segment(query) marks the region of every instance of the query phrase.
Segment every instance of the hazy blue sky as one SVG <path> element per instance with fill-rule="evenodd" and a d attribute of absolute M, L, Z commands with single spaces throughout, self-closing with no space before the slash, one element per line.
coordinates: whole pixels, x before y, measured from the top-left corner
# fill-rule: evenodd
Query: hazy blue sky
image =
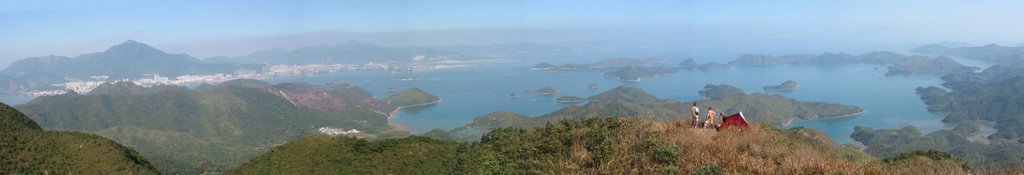
<path fill-rule="evenodd" d="M 997 43 L 1007 45 L 1015 45 L 1024 41 L 1024 1 L 1016 0 L 996 1 L 941 1 L 931 0 L 909 1 L 717 1 L 480 1 L 246 1 L 54 1 L 46 0 L 14 1 L 0 0 L 0 67 L 28 56 L 60 55 L 69 56 L 98 51 L 128 39 L 145 42 L 172 53 L 188 53 L 201 58 L 222 55 L 233 56 L 271 47 L 291 48 L 308 45 L 327 44 L 356 40 L 386 45 L 459 44 L 482 44 L 524 42 L 563 44 L 595 42 L 645 43 L 644 47 L 670 49 L 678 47 L 693 50 L 716 44 L 720 50 L 727 45 L 743 43 L 737 50 L 754 52 L 778 48 L 800 51 L 794 47 L 828 46 L 811 48 L 834 49 L 866 46 L 881 47 L 914 45 L 945 41 L 959 41 L 975 44 Z"/>

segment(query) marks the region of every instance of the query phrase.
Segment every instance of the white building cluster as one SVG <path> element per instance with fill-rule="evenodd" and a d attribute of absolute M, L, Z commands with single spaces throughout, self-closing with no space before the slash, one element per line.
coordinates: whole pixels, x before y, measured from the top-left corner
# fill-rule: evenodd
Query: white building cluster
<path fill-rule="evenodd" d="M 382 62 L 370 62 L 362 65 L 356 64 L 320 64 L 298 65 L 280 65 L 268 66 L 261 72 L 256 71 L 246 72 L 237 72 L 233 74 L 189 75 L 185 75 L 174 77 L 165 77 L 158 74 L 148 74 L 141 78 L 133 80 L 132 79 L 108 80 L 109 76 L 105 75 L 90 76 L 94 80 L 84 80 L 68 79 L 68 82 L 57 84 L 53 84 L 54 87 L 64 87 L 64 90 L 51 90 L 45 91 L 37 90 L 26 93 L 26 95 L 40 96 L 59 95 L 71 91 L 82 94 L 87 93 L 99 86 L 106 83 L 130 82 L 145 87 L 149 87 L 159 85 L 173 85 L 184 86 L 190 84 L 210 83 L 213 84 L 238 79 L 267 79 L 276 77 L 310 75 L 332 73 L 340 71 L 358 70 L 404 72 L 428 71 L 471 66 L 476 62 L 470 61 L 459 61 L 447 59 L 427 59 L 419 56 L 410 64 L 404 65 L 400 65 L 396 63 Z"/>
<path fill-rule="evenodd" d="M 112 81 L 99 80 L 91 81 L 74 80 L 59 84 L 52 84 L 56 87 L 64 87 L 66 90 L 42 91 L 38 91 L 29 92 L 29 95 L 42 96 L 63 94 L 67 90 L 82 94 L 87 93 L 99 86 L 106 83 L 132 82 L 134 84 L 145 87 L 150 87 L 160 85 L 171 85 L 184 86 L 188 84 L 209 83 L 213 84 L 231 80 L 247 78 L 254 79 L 264 78 L 260 74 L 252 73 L 224 74 L 200 75 L 185 75 L 174 77 L 175 78 L 161 76 L 158 74 L 145 75 L 148 77 L 133 80 L 129 79 L 124 79 Z"/>
<path fill-rule="evenodd" d="M 363 132 L 355 129 L 346 130 L 339 128 L 323 127 L 318 128 L 318 130 L 321 134 L 331 136 L 343 135 L 358 134 Z"/>
<path fill-rule="evenodd" d="M 58 87 L 62 86 L 67 90 L 73 91 L 77 93 L 82 94 L 86 93 L 103 84 L 108 82 L 104 81 L 71 81 L 61 84 L 55 84 L 52 86 Z M 49 94 L 52 95 L 61 95 L 59 94 Z"/>
<path fill-rule="evenodd" d="M 29 95 L 34 96 L 48 96 L 61 95 L 67 93 L 68 90 L 34 90 L 26 93 Z"/>
<path fill-rule="evenodd" d="M 363 70 L 383 71 L 387 71 L 391 70 L 391 65 L 386 63 L 370 62 L 363 65 Z"/>
<path fill-rule="evenodd" d="M 267 67 L 264 74 L 268 76 L 286 76 L 307 75 L 329 73 L 333 73 L 338 71 L 347 70 L 358 70 L 360 67 L 354 64 L 312 64 L 308 65 L 276 65 Z"/>

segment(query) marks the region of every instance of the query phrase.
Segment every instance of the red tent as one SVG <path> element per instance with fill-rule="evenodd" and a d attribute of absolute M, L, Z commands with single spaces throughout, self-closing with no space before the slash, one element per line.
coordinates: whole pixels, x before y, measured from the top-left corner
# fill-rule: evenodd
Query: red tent
<path fill-rule="evenodd" d="M 742 113 L 743 112 L 740 112 L 723 118 L 723 122 L 721 123 L 720 128 L 727 128 L 736 126 L 741 127 L 748 127 L 748 123 L 747 123 L 745 118 Z"/>

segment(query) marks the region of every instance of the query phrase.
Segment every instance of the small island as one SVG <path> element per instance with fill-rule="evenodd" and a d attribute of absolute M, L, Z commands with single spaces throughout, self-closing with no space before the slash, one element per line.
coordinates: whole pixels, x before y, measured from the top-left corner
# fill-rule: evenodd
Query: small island
<path fill-rule="evenodd" d="M 700 66 L 699 69 L 701 71 L 708 72 L 717 71 L 726 70 L 731 68 L 732 67 L 726 64 L 717 63 L 711 62 L 713 63 L 708 63 Z"/>
<path fill-rule="evenodd" d="M 573 96 L 563 96 L 556 99 L 557 104 L 558 103 L 567 104 L 572 104 L 584 102 L 585 100 L 584 98 Z"/>
<path fill-rule="evenodd" d="M 684 68 L 679 67 L 661 66 L 655 66 L 667 59 L 656 57 L 646 58 L 647 59 L 625 58 L 610 58 L 601 60 L 595 63 L 573 64 L 555 65 L 548 63 L 540 63 L 530 68 L 535 71 L 552 72 L 601 71 L 605 72 L 605 76 L 618 78 L 625 81 L 637 82 L 641 79 L 653 78 L 661 75 L 675 73 Z M 694 62 L 691 58 L 689 61 Z"/>
<path fill-rule="evenodd" d="M 747 95 L 743 90 L 730 85 L 725 85 L 707 84 L 703 89 L 698 91 L 698 94 L 707 98 L 714 99 L 722 99 L 726 97 L 738 96 Z"/>
<path fill-rule="evenodd" d="M 762 54 L 746 54 L 732 61 L 728 62 L 728 64 L 736 66 L 767 66 L 772 65 L 791 64 L 795 64 L 801 62 L 805 62 L 810 59 L 807 57 L 814 57 L 812 56 L 803 56 L 791 55 L 778 57 L 770 55 Z"/>
<path fill-rule="evenodd" d="M 945 56 L 940 56 L 933 59 L 923 58 L 913 59 L 906 62 L 887 67 L 890 69 L 885 74 L 885 76 L 907 76 L 921 74 L 939 74 L 962 73 L 968 73 L 979 69 L 980 68 L 963 65 Z"/>
<path fill-rule="evenodd" d="M 683 61 L 678 64 L 679 68 L 683 69 L 687 69 L 690 70 L 698 68 L 700 66 L 696 61 L 691 58 L 689 58 Z"/>
<path fill-rule="evenodd" d="M 597 84 L 591 84 L 587 87 L 592 90 L 600 88 L 599 87 L 599 85 Z"/>
<path fill-rule="evenodd" d="M 797 86 L 797 82 L 790 80 L 779 85 L 773 86 L 765 86 L 762 88 L 766 91 L 793 91 Z"/>
<path fill-rule="evenodd" d="M 540 89 L 535 90 L 534 92 L 539 94 L 546 95 L 552 95 L 558 93 L 559 90 L 556 88 L 548 86 Z"/>
<path fill-rule="evenodd" d="M 635 66 L 621 67 L 623 68 L 614 69 L 605 73 L 605 76 L 617 78 L 621 80 L 633 82 L 638 82 L 642 79 L 648 78 L 652 78 L 667 74 L 677 73 L 679 70 L 678 68 L 664 67 Z"/>
<path fill-rule="evenodd" d="M 541 63 L 531 67 L 531 70 L 547 72 L 568 72 L 586 70 L 590 70 L 587 65 L 579 65 L 567 64 L 560 66 L 553 65 L 548 63 Z"/>
<path fill-rule="evenodd" d="M 423 91 L 417 88 L 412 88 L 410 89 L 402 90 L 384 99 L 385 102 L 391 105 L 395 106 L 399 108 L 406 108 L 411 107 L 431 105 L 436 104 L 441 102 L 441 99 L 433 95 Z"/>
<path fill-rule="evenodd" d="M 530 70 L 546 72 L 562 72 L 585 71 L 610 71 L 618 68 L 635 66 L 638 67 L 646 67 L 657 63 L 664 62 L 664 58 L 653 57 L 651 58 L 642 59 L 634 58 L 607 58 L 594 63 L 574 64 L 555 65 L 548 63 L 540 63 L 532 67 Z"/>
<path fill-rule="evenodd" d="M 419 79 L 415 77 L 414 77 L 394 77 L 391 79 L 398 81 L 414 81 Z"/>
<path fill-rule="evenodd" d="M 515 93 L 510 93 L 509 96 L 509 98 L 515 99 L 520 97 L 521 96 Z"/>

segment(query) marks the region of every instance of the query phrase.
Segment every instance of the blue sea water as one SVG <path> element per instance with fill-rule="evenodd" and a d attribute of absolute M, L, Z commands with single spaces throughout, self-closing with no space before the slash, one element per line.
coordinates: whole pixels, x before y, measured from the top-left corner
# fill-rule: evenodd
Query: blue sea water
<path fill-rule="evenodd" d="M 790 127 L 799 126 L 823 130 L 837 143 L 851 143 L 849 136 L 856 125 L 877 128 L 898 128 L 904 126 L 915 126 L 925 133 L 950 128 L 941 122 L 942 116 L 930 113 L 914 91 L 917 87 L 938 85 L 942 82 L 937 75 L 925 75 L 902 77 L 884 77 L 886 67 L 861 64 L 821 66 L 795 66 L 785 65 L 761 67 L 735 67 L 729 70 L 710 72 L 686 71 L 638 82 L 627 82 L 612 78 L 604 77 L 602 72 L 563 72 L 555 73 L 530 71 L 528 64 L 503 64 L 437 71 L 396 74 L 377 72 L 353 71 L 303 77 L 292 77 L 269 80 L 273 83 L 288 82 L 304 82 L 312 84 L 324 84 L 334 82 L 345 82 L 357 85 L 369 91 L 380 99 L 390 95 L 386 90 L 390 87 L 401 89 L 416 87 L 442 98 L 443 102 L 437 105 L 402 110 L 391 122 L 414 133 L 422 133 L 435 128 L 450 129 L 469 123 L 474 117 L 497 111 L 509 111 L 534 116 L 554 111 L 564 106 L 553 101 L 563 95 L 586 97 L 620 86 L 640 87 L 659 98 L 688 101 L 702 98 L 696 93 L 707 84 L 730 84 L 751 93 L 766 93 L 761 90 L 762 86 L 779 84 L 787 80 L 797 81 L 800 86 L 793 92 L 767 92 L 805 101 L 828 102 L 859 106 L 865 110 L 864 115 L 832 119 L 796 121 Z M 558 94 L 549 96 L 524 92 L 545 87 L 550 86 L 561 89 Z M 390 79 L 399 76 L 418 77 L 416 81 L 400 81 Z M 597 84 L 601 87 L 593 91 L 587 87 L 591 84 Z M 513 99 L 508 97 L 510 93 L 520 94 L 521 98 Z"/>
<path fill-rule="evenodd" d="M 556 98 L 565 95 L 588 97 L 619 86 L 639 87 L 660 98 L 682 101 L 701 99 L 697 92 L 707 84 L 730 84 L 751 93 L 772 93 L 804 101 L 827 102 L 859 106 L 865 110 L 864 115 L 832 119 L 797 121 L 788 127 L 807 127 L 822 130 L 838 143 L 851 143 L 849 136 L 855 126 L 866 126 L 876 128 L 898 128 L 904 126 L 915 126 L 925 133 L 950 128 L 941 122 L 942 116 L 930 113 L 913 90 L 918 87 L 939 85 L 941 81 L 937 75 L 924 75 L 901 77 L 884 77 L 885 66 L 854 64 L 823 66 L 798 66 L 784 65 L 760 67 L 740 67 L 714 72 L 686 71 L 637 82 L 628 82 L 602 76 L 604 72 L 540 72 L 528 70 L 533 61 L 515 63 L 495 64 L 445 70 L 397 74 L 373 71 L 347 71 L 309 76 L 286 77 L 267 80 L 272 83 L 301 82 L 317 85 L 339 82 L 345 82 L 359 86 L 382 99 L 389 95 L 388 88 L 404 89 L 414 87 L 422 89 L 443 99 L 442 103 L 436 105 L 404 109 L 391 120 L 393 124 L 414 133 L 422 133 L 435 128 L 450 129 L 467 124 L 474 118 L 491 112 L 508 111 L 534 116 L 545 114 L 566 106 L 555 102 Z M 762 92 L 761 86 L 780 84 L 788 79 L 799 82 L 799 87 L 791 92 Z M 14 105 L 26 103 L 34 98 L 28 96 L 0 97 L 0 102 Z M 550 85 L 561 90 L 557 95 L 542 95 L 527 92 Z M 417 77 L 415 81 L 398 81 L 392 77 Z M 516 99 L 508 98 L 511 92 L 522 96 Z M 599 89 L 588 89 L 589 84 L 599 84 Z"/>

